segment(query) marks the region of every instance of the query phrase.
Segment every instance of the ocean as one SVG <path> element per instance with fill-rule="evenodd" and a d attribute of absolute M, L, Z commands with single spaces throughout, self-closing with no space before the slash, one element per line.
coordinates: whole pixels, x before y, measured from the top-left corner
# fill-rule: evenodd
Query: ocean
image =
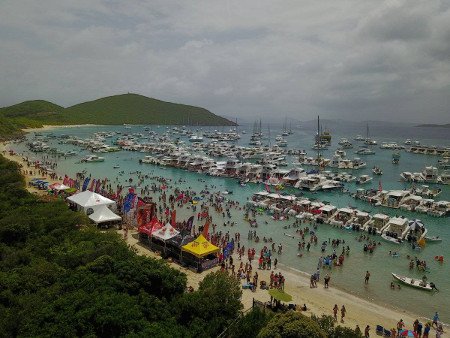
<path fill-rule="evenodd" d="M 360 233 L 335 228 L 322 224 L 318 230 L 319 245 L 311 248 L 310 252 L 302 252 L 304 256 L 299 259 L 297 247 L 298 240 L 285 236 L 284 233 L 294 234 L 295 228 L 284 228 L 294 221 L 274 221 L 268 216 L 258 216 L 259 226 L 256 230 L 260 237 L 272 237 L 275 243 L 283 243 L 283 254 L 278 257 L 280 263 L 293 269 L 310 273 L 315 271 L 319 257 L 323 254 L 320 249 L 320 242 L 330 239 L 343 239 L 351 250 L 342 267 L 333 267 L 330 271 L 333 286 L 373 302 L 407 310 L 429 318 L 438 310 L 442 321 L 450 323 L 450 268 L 447 261 L 450 257 L 448 246 L 450 239 L 450 218 L 439 218 L 393 209 L 375 207 L 341 192 L 327 192 L 311 193 L 305 192 L 305 196 L 329 202 L 338 207 L 352 206 L 373 213 L 381 212 L 392 216 L 403 215 L 409 219 L 420 218 L 428 229 L 430 236 L 439 236 L 444 240 L 437 244 L 428 244 L 419 253 L 406 244 L 400 246 L 385 242 L 378 237 L 381 244 L 372 255 L 363 251 L 363 243 L 355 239 Z M 372 176 L 371 168 L 376 165 L 382 168 L 384 174 L 362 187 L 378 189 L 379 180 L 384 190 L 410 188 L 410 183 L 400 182 L 400 173 L 404 171 L 418 172 L 428 165 L 437 166 L 438 156 L 414 154 L 402 151 L 399 166 L 391 163 L 393 151 L 378 148 L 382 141 L 394 141 L 402 145 L 406 139 L 417 140 L 425 145 L 450 146 L 449 128 L 421 128 L 400 124 L 378 123 L 370 127 L 370 136 L 379 142 L 374 148 L 376 155 L 361 156 L 354 154 L 358 143 L 352 139 L 358 134 L 366 135 L 366 125 L 338 123 L 327 126 L 332 135 L 332 145 L 329 150 L 323 151 L 324 157 L 331 158 L 338 146 L 339 138 L 346 137 L 356 148 L 346 150 L 348 158 L 361 157 L 367 164 L 366 168 L 353 171 L 354 176 L 365 174 Z M 235 179 L 208 176 L 179 169 L 162 167 L 138 162 L 146 153 L 122 151 L 102 154 L 106 161 L 101 163 L 80 163 L 80 158 L 91 153 L 72 145 L 58 144 L 59 139 L 49 139 L 48 144 L 61 150 L 74 150 L 80 153 L 75 157 L 59 158 L 56 172 L 73 176 L 84 169 L 95 178 L 109 177 L 115 185 L 116 180 L 123 183 L 131 177 L 130 173 L 138 171 L 154 175 L 186 180 L 179 187 L 191 187 L 198 191 L 206 185 L 234 192 L 227 197 L 243 204 L 255 193 L 264 189 L 263 184 L 248 184 L 242 188 Z M 426 273 L 428 280 L 435 283 L 440 292 L 427 292 L 407 287 L 391 290 L 392 272 L 420 279 L 424 273 L 409 269 L 408 255 L 426 261 L 430 271 Z M 92 126 L 73 128 L 59 128 L 39 133 L 43 135 L 50 134 L 57 136 L 64 134 L 86 138 L 99 131 L 119 131 L 123 133 L 146 133 L 143 126 L 131 126 L 130 130 L 122 126 Z M 305 149 L 310 157 L 317 153 L 311 148 L 316 132 L 314 123 L 293 126 L 293 135 L 287 136 L 288 148 Z M 233 229 L 223 227 L 218 219 L 218 229 L 233 232 L 240 231 L 246 247 L 256 246 L 253 242 L 245 243 L 249 226 L 243 219 L 242 212 L 233 211 L 233 220 L 238 223 Z M 251 124 L 238 127 L 238 132 L 247 131 L 236 144 L 247 146 L 252 130 Z M 18 152 L 39 159 L 42 154 L 29 152 L 24 142 L 10 146 Z M 276 136 L 282 132 L 282 125 L 269 125 L 272 145 Z M 436 200 L 450 200 L 450 186 L 441 185 L 442 191 Z M 230 127 L 202 127 L 203 131 L 217 130 L 226 132 Z M 151 130 L 163 134 L 168 128 L 164 126 L 150 126 Z M 344 184 L 352 193 L 359 187 L 354 182 Z M 364 277 L 367 270 L 371 273 L 370 284 L 364 285 Z M 444 264 L 438 263 L 433 257 L 444 254 Z M 388 254 L 390 250 L 399 252 L 400 256 L 395 259 Z M 268 133 L 269 127 L 263 126 L 262 131 Z M 28 133 L 27 138 L 32 139 L 35 133 Z M 188 138 L 181 136 L 188 146 Z M 114 138 L 108 138 L 107 142 L 113 142 Z M 124 175 L 119 175 L 119 171 L 125 171 Z M 286 192 L 300 192 L 294 189 Z M 293 158 L 288 158 L 288 163 L 292 162 Z M 329 245 L 327 254 L 332 250 Z M 114 169 L 115 164 L 121 168 Z"/>

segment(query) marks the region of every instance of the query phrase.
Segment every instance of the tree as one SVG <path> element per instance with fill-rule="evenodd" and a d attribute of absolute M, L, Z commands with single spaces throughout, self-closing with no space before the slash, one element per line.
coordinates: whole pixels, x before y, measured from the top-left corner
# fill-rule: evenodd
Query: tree
<path fill-rule="evenodd" d="M 291 311 L 284 313 L 278 314 L 270 320 L 266 327 L 263 328 L 258 335 L 259 338 L 270 338 L 274 337 L 285 338 L 327 338 L 326 334 L 315 321 L 297 312 Z"/>
<path fill-rule="evenodd" d="M 329 338 L 362 338 L 362 335 L 354 330 L 347 327 L 337 326 L 334 330 L 329 336 Z"/>
<path fill-rule="evenodd" d="M 251 338 L 256 337 L 263 327 L 265 327 L 274 315 L 272 311 L 268 310 L 267 312 L 256 307 L 252 309 L 248 312 L 238 321 L 230 326 L 227 331 L 227 336 L 230 336 L 234 338 Z"/>
<path fill-rule="evenodd" d="M 190 328 L 192 335 L 209 336 L 216 336 L 222 332 L 231 322 L 237 318 L 242 307 L 240 300 L 242 292 L 238 281 L 227 274 L 220 271 L 209 273 L 200 283 L 198 291 L 186 294 L 178 300 L 174 308 L 178 309 L 178 316 L 180 323 Z"/>

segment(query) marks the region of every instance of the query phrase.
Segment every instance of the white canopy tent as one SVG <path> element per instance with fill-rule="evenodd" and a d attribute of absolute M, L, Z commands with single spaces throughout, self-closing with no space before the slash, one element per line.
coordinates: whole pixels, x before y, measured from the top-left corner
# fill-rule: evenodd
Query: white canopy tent
<path fill-rule="evenodd" d="M 97 208 L 89 217 L 91 220 L 97 224 L 108 222 L 121 221 L 122 217 L 118 215 L 117 215 L 109 209 L 106 205 L 103 205 Z"/>
<path fill-rule="evenodd" d="M 86 190 L 86 191 L 73 195 L 67 198 L 68 201 L 77 205 L 79 209 L 83 209 L 86 213 L 90 207 L 94 212 L 100 206 L 109 206 L 111 205 L 116 206 L 114 201 L 94 192 Z"/>
<path fill-rule="evenodd" d="M 160 229 L 155 232 L 152 233 L 152 236 L 157 238 L 165 242 L 166 241 L 178 235 L 179 233 L 179 231 L 174 228 L 170 223 L 168 223 Z"/>

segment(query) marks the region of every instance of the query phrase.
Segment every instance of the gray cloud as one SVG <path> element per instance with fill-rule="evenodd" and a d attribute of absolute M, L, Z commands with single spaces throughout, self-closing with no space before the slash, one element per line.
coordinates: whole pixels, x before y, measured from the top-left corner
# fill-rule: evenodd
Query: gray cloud
<path fill-rule="evenodd" d="M 450 86 L 450 10 L 447 2 L 408 0 L 384 1 L 265 1 L 174 1 L 162 0 L 148 1 L 66 0 L 21 1 L 5 0 L 0 5 L 0 105 L 7 105 L 28 99 L 43 98 L 65 105 L 123 92 L 135 92 L 165 100 L 200 105 L 216 113 L 231 116 L 272 119 L 277 116 L 308 119 L 318 114 L 328 118 L 375 119 L 416 122 L 447 122 Z"/>

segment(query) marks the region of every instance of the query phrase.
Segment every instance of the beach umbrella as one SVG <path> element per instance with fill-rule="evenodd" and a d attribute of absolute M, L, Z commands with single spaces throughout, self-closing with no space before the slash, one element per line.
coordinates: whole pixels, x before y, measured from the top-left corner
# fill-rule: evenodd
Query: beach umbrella
<path fill-rule="evenodd" d="M 414 219 L 408 222 L 410 229 L 414 230 L 423 228 L 424 226 L 423 222 L 419 219 Z"/>
<path fill-rule="evenodd" d="M 279 289 L 272 289 L 268 290 L 269 295 L 273 297 L 274 299 L 279 301 L 288 302 L 292 301 L 292 296 Z"/>
<path fill-rule="evenodd" d="M 400 334 L 401 337 L 418 337 L 418 334 L 411 330 L 403 330 Z"/>

